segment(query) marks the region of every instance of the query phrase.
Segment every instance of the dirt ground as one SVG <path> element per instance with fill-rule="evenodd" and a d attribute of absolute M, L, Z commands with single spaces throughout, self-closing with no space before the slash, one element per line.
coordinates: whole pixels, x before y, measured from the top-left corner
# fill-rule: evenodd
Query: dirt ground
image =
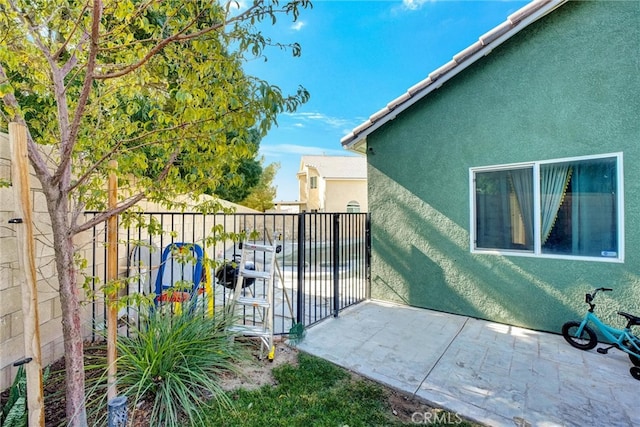
<path fill-rule="evenodd" d="M 256 389 L 266 385 L 275 385 L 276 383 L 272 374 L 274 368 L 283 364 L 297 365 L 298 351 L 282 342 L 277 342 L 274 360 L 260 359 L 258 348 L 253 352 L 255 357 L 241 365 L 239 374 L 226 373 L 221 379 L 222 387 L 225 391 L 229 391 L 240 388 L 247 389 Z M 50 369 L 52 373 L 45 383 L 45 414 L 46 426 L 57 426 L 65 423 L 65 404 L 63 396 L 64 384 L 64 360 L 62 359 L 51 365 Z M 421 416 L 428 412 L 433 413 L 438 411 L 425 403 L 404 394 L 394 389 L 386 388 L 389 412 L 400 421 L 411 423 L 413 414 L 417 413 Z M 88 345 L 85 350 L 85 355 L 89 358 L 103 356 L 104 348 Z M 144 409 L 131 421 L 133 425 L 138 426 L 147 425 L 142 418 L 144 414 Z M 8 389 L 0 395 L 0 402 L 4 404 L 8 395 Z M 352 374 L 355 378 L 359 378 L 357 374 Z"/>
<path fill-rule="evenodd" d="M 238 388 L 249 389 L 257 389 L 265 385 L 277 385 L 271 372 L 273 368 L 285 364 L 297 365 L 297 359 L 298 351 L 282 342 L 276 344 L 276 353 L 273 361 L 255 359 L 241 366 L 241 375 L 226 374 L 222 379 L 222 386 L 225 391 L 230 391 Z M 412 397 L 389 387 L 385 387 L 389 410 L 393 416 L 398 418 L 398 420 L 409 424 L 417 420 L 424 420 L 426 413 L 437 413 L 441 410 L 432 407 L 417 398 Z M 358 374 L 352 373 L 353 378 L 361 378 Z M 417 418 L 411 419 L 417 413 Z M 257 356 L 258 352 L 253 353 Z"/>

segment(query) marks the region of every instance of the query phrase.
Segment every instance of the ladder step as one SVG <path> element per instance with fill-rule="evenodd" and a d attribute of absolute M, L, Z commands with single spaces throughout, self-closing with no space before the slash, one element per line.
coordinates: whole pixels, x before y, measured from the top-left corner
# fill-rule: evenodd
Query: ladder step
<path fill-rule="evenodd" d="M 242 249 L 257 251 L 269 252 L 273 252 L 276 251 L 276 247 L 272 245 L 264 245 L 251 243 L 243 242 L 242 245 Z"/>
<path fill-rule="evenodd" d="M 263 327 L 262 326 L 240 325 L 235 325 L 228 328 L 229 331 L 238 333 L 246 336 L 263 337 L 271 337 L 271 332 Z"/>
<path fill-rule="evenodd" d="M 269 308 L 270 307 L 270 303 L 264 298 L 258 298 L 242 296 L 237 298 L 237 303 L 249 306 L 265 308 Z"/>
<path fill-rule="evenodd" d="M 253 307 L 254 315 L 257 309 L 261 309 L 261 324 L 255 325 L 236 324 L 227 328 L 228 331 L 236 334 L 260 339 L 262 341 L 261 352 L 266 348 L 269 352 L 269 360 L 273 359 L 275 351 L 273 329 L 272 304 L 273 292 L 275 284 L 274 276 L 276 269 L 276 254 L 282 252 L 282 245 L 276 243 L 271 245 L 242 242 L 238 244 L 242 251 L 240 266 L 234 291 L 231 297 L 232 311 L 237 315 L 238 306 Z M 239 291 L 241 284 L 245 285 L 247 279 L 265 280 L 263 292 L 256 297 L 247 295 L 243 296 Z M 270 255 L 263 255 L 264 261 L 264 267 L 261 272 L 254 269 L 247 269 L 248 266 L 253 268 L 255 264 L 250 264 L 251 251 L 262 251 Z"/>
<path fill-rule="evenodd" d="M 271 271 L 260 271 L 243 269 L 239 271 L 243 278 L 269 279 L 270 279 L 272 275 Z"/>

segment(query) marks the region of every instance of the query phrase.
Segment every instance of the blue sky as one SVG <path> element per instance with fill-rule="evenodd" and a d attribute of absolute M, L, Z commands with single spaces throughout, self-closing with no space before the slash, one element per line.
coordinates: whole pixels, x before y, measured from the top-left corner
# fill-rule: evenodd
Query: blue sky
<path fill-rule="evenodd" d="M 454 55 L 473 43 L 483 34 L 506 20 L 507 16 L 525 5 L 528 1 L 483 1 L 473 0 L 337 1 L 315 0 L 312 9 L 303 10 L 296 24 L 281 18 L 275 26 L 263 25 L 261 29 L 265 35 L 280 43 L 301 43 L 302 57 L 293 58 L 290 53 L 273 48 L 266 51 L 267 61 L 255 60 L 246 64 L 246 71 L 280 87 L 284 93 L 294 93 L 300 84 L 310 92 L 311 99 L 294 113 L 281 115 L 277 124 L 261 142 L 261 153 L 265 158 L 265 164 L 278 162 L 282 165 L 274 182 L 277 187 L 276 200 L 297 200 L 297 173 L 301 155 L 350 155 L 341 146 L 340 139 L 358 125 L 416 83 L 427 77 L 429 73 L 450 60 Z"/>

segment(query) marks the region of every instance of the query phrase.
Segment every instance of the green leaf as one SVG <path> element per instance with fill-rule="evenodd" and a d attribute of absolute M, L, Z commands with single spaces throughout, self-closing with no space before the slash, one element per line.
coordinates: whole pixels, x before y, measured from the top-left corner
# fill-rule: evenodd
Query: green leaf
<path fill-rule="evenodd" d="M 14 94 L 14 92 L 13 88 L 10 83 L 4 83 L 0 84 L 0 98 L 2 98 L 7 95 L 12 94 Z"/>
<path fill-rule="evenodd" d="M 142 194 L 148 200 L 173 206 L 182 194 L 194 196 L 240 185 L 254 192 L 255 170 L 259 141 L 277 121 L 278 114 L 296 109 L 309 98 L 304 91 L 285 95 L 281 89 L 245 72 L 244 65 L 253 55 L 265 57 L 270 47 L 289 49 L 296 55 L 301 50 L 298 44 L 280 44 L 263 36 L 253 23 L 259 21 L 280 25 L 285 19 L 298 18 L 299 11 L 311 5 L 306 0 L 285 2 L 250 2 L 251 13 L 209 1 L 186 2 L 121 0 L 104 3 L 100 22 L 93 25 L 94 10 L 86 7 L 86 2 L 68 1 L 0 0 L 0 68 L 9 80 L 0 82 L 0 99 L 13 93 L 17 105 L 0 102 L 0 121 L 8 119 L 26 122 L 29 132 L 30 158 L 39 158 L 35 170 L 43 192 L 50 194 L 48 212 L 64 221 L 52 221 L 55 234 L 72 238 L 91 217 L 81 214 L 86 210 L 107 211 L 109 194 L 105 186 L 109 173 L 115 173 L 118 181 L 118 203 L 124 203 Z M 59 264 L 72 255 L 81 268 L 87 262 L 72 254 L 74 247 L 62 245 L 53 249 Z M 73 268 L 61 273 L 72 284 L 79 284 Z M 62 312 L 71 312 L 77 297 L 72 293 L 62 299 L 70 304 Z M 259 198 L 261 206 L 266 206 L 270 192 L 268 184 Z M 78 337 L 65 331 L 67 344 L 77 345 Z M 93 41 L 86 38 L 89 28 L 98 28 L 99 33 Z M 148 223 L 149 232 L 162 233 L 162 226 Z M 110 171 L 107 165 L 110 160 L 118 160 L 118 168 Z M 94 62 L 89 51 L 93 45 L 99 50 Z M 84 402 L 75 402 L 80 409 Z"/>

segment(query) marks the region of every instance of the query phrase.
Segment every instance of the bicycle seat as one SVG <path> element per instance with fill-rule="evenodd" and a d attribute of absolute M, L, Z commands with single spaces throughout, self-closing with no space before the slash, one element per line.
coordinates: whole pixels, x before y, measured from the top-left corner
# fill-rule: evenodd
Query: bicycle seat
<path fill-rule="evenodd" d="M 635 316 L 627 313 L 625 312 L 621 312 L 622 311 L 618 312 L 618 314 L 624 317 L 629 321 L 630 325 L 640 325 L 640 317 Z"/>

